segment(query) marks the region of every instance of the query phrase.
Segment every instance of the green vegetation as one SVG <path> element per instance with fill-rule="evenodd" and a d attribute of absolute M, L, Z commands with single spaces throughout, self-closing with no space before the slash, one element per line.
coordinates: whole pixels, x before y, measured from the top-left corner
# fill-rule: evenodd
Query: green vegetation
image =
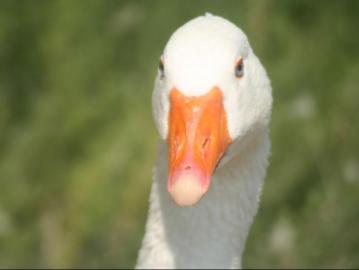
<path fill-rule="evenodd" d="M 274 105 L 271 127 L 272 155 L 260 210 L 253 225 L 244 257 L 244 267 L 359 267 L 359 122 L 357 118 L 359 114 L 359 37 L 358 32 L 359 1 L 141 1 L 4 1 L 0 3 L 0 267 L 133 267 L 143 234 L 152 169 L 155 160 L 157 136 L 151 116 L 151 92 L 161 50 L 172 32 L 186 21 L 208 11 L 233 21 L 246 32 L 255 51 L 267 69 L 273 85 Z"/>

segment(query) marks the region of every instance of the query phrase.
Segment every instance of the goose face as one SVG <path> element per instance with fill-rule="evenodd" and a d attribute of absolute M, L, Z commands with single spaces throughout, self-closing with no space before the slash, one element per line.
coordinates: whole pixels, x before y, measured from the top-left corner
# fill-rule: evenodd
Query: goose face
<path fill-rule="evenodd" d="M 190 21 L 177 30 L 171 37 L 166 46 L 162 56 L 153 94 L 153 112 L 157 128 L 162 139 L 168 143 L 168 159 L 169 172 L 167 184 L 167 188 L 176 203 L 181 206 L 195 205 L 209 189 L 211 181 L 211 177 L 224 154 L 236 143 L 244 140 L 249 131 L 261 126 L 267 126 L 270 117 L 272 100 L 270 82 L 263 67 L 252 51 L 245 35 L 237 26 L 222 18 L 208 14 Z"/>

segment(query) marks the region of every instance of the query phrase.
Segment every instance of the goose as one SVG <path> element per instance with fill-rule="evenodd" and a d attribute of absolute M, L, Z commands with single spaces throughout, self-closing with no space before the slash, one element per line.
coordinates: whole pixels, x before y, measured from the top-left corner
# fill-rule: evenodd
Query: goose
<path fill-rule="evenodd" d="M 241 258 L 250 226 L 257 211 L 270 153 L 269 124 L 271 114 L 272 98 L 270 81 L 263 66 L 252 50 L 245 34 L 236 26 L 224 18 L 207 13 L 191 20 L 175 31 L 167 43 L 161 57 L 152 98 L 152 104 L 154 121 L 160 137 L 149 202 L 150 203 L 144 237 L 138 256 L 136 265 L 136 269 L 183 268 L 214 268 L 221 269 L 242 267 Z"/>

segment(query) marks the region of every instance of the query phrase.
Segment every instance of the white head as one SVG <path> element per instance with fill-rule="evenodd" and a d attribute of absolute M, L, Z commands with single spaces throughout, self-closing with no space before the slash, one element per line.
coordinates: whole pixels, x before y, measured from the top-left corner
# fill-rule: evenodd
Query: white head
<path fill-rule="evenodd" d="M 272 100 L 270 82 L 263 67 L 253 52 L 245 35 L 238 27 L 223 18 L 207 14 L 190 21 L 174 32 L 167 44 L 161 59 L 160 67 L 157 75 L 153 97 L 153 111 L 157 128 L 162 139 L 167 141 L 169 145 L 169 169 L 168 190 L 179 205 L 191 205 L 197 202 L 209 188 L 211 176 L 223 155 L 229 150 L 234 142 L 240 143 L 251 130 L 262 127 L 266 127 L 270 118 Z"/>

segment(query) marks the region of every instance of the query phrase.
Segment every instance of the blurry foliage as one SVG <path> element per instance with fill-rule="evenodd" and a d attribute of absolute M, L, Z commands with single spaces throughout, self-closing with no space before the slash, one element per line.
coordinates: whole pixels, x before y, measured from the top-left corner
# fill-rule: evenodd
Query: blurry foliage
<path fill-rule="evenodd" d="M 359 1 L 122 1 L 4 1 L 0 3 L 0 263 L 0 267 L 133 267 L 143 235 L 152 170 L 155 158 L 157 136 L 151 116 L 151 94 L 159 56 L 170 34 L 186 21 L 208 11 L 233 21 L 247 33 L 254 50 L 266 67 L 272 81 L 274 98 L 273 119 L 271 124 L 272 156 L 260 209 L 251 231 L 244 257 L 244 267 L 359 267 L 359 155 L 358 87 L 359 83 Z"/>

